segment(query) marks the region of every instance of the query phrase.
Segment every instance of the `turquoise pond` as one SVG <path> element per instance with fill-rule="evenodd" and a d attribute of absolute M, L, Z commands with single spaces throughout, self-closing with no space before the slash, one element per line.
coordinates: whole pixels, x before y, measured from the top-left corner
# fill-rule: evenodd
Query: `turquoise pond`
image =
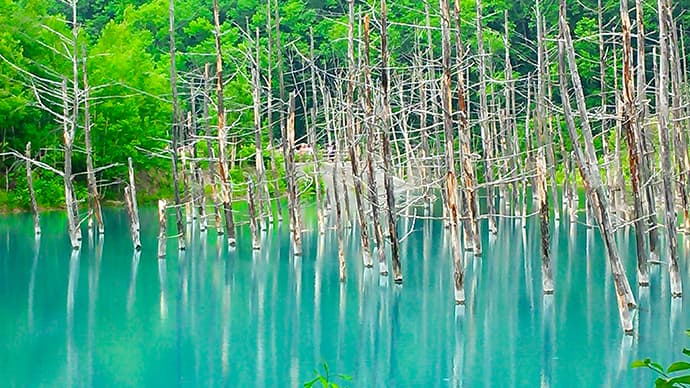
<path fill-rule="evenodd" d="M 564 219 L 553 227 L 552 238 L 555 296 L 542 296 L 538 226 L 536 221 L 500 220 L 498 236 L 490 238 L 483 223 L 484 256 L 466 255 L 466 307 L 454 306 L 449 235 L 438 220 L 399 221 L 400 232 L 413 229 L 400 246 L 405 283 L 401 286 L 362 266 L 357 229 L 346 229 L 347 283 L 339 283 L 335 231 L 316 234 L 314 216 L 307 217 L 303 258 L 291 258 L 288 224 L 273 227 L 262 237 L 262 250 L 252 252 L 248 225 L 238 227 L 238 248 L 230 252 L 212 229 L 203 234 L 190 226 L 188 251 L 178 254 L 176 240 L 169 239 L 167 260 L 156 259 L 157 214 L 149 207 L 141 213 L 142 253 L 133 256 L 124 210 L 107 209 L 104 239 L 85 236 L 81 251 L 71 252 L 63 212 L 42 214 L 43 235 L 35 241 L 30 214 L 0 216 L 0 385 L 12 387 L 61 386 L 175 386 L 298 387 L 310 379 L 323 360 L 333 372 L 352 375 L 352 382 L 335 381 L 349 387 L 652 387 L 653 377 L 648 370 L 631 370 L 630 363 L 637 358 L 652 357 L 666 364 L 681 357 L 679 350 L 690 345 L 685 329 L 690 328 L 690 296 L 671 301 L 666 264 L 651 266 L 651 288 L 639 289 L 635 284 L 634 236 L 630 228 L 617 231 L 617 240 L 639 304 L 633 336 L 623 336 L 620 328 L 613 285 L 598 232 Z M 690 238 L 680 236 L 681 270 L 686 290 L 690 290 Z"/>

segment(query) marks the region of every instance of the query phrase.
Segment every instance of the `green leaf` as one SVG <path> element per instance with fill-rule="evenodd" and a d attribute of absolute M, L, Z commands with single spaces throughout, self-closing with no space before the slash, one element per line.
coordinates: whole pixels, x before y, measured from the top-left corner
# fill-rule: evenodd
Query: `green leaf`
<path fill-rule="evenodd" d="M 685 347 L 682 351 L 683 354 L 690 357 L 690 349 L 686 348 Z"/>
<path fill-rule="evenodd" d="M 318 381 L 318 377 L 315 378 L 309 381 L 304 383 L 304 387 L 306 388 L 310 388 Z"/>
<path fill-rule="evenodd" d="M 676 372 L 677 371 L 686 370 L 690 369 L 690 363 L 681 361 L 677 362 L 675 362 L 670 365 L 667 370 L 668 373 Z"/>
<path fill-rule="evenodd" d="M 631 368 L 636 368 L 647 367 L 649 362 L 649 359 L 645 359 L 647 360 L 636 360 L 631 363 Z"/>
<path fill-rule="evenodd" d="M 649 364 L 649 368 L 653 369 L 654 370 L 660 374 L 665 376 L 664 369 L 661 364 L 654 362 L 650 361 Z"/>
<path fill-rule="evenodd" d="M 690 384 L 690 375 L 683 375 L 685 376 L 680 376 L 668 379 L 668 382 L 673 386 L 676 384 Z"/>
<path fill-rule="evenodd" d="M 665 379 L 663 378 L 658 378 L 655 382 L 655 388 L 673 388 L 671 383 Z"/>

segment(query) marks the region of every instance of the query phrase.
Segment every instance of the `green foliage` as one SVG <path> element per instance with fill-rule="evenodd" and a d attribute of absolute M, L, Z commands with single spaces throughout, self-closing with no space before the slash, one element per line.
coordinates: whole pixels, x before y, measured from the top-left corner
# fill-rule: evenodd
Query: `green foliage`
<path fill-rule="evenodd" d="M 633 368 L 647 368 L 653 371 L 658 377 L 655 382 L 655 388 L 669 388 L 690 387 L 690 363 L 685 361 L 678 361 L 674 362 L 665 368 L 660 364 L 648 358 L 634 361 L 631 366 Z M 690 349 L 684 348 L 682 351 L 683 355 L 690 357 Z M 685 333 L 690 337 L 690 329 Z"/>
<path fill-rule="evenodd" d="M 314 388 L 318 387 L 325 388 L 337 388 L 341 387 L 333 380 L 351 381 L 352 380 L 351 376 L 337 373 L 335 374 L 330 372 L 328 365 L 325 361 L 322 364 L 323 372 L 318 370 L 314 370 L 315 377 L 307 382 L 305 382 L 303 386 L 306 388 Z"/>

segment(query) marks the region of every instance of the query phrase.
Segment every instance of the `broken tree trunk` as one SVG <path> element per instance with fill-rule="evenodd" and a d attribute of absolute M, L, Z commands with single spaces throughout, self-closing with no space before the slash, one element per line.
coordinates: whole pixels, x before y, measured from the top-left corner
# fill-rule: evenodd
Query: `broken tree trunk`
<path fill-rule="evenodd" d="M 216 164 L 212 144 L 212 140 L 210 125 L 210 118 L 208 108 L 210 88 L 209 87 L 209 81 L 210 65 L 206 62 L 204 69 L 204 83 L 203 106 L 202 105 L 204 120 L 206 140 L 207 156 L 210 159 L 208 164 L 214 211 L 214 218 L 216 230 L 218 235 L 222 235 L 224 232 L 222 225 L 222 218 L 220 210 L 219 196 L 216 184 Z"/>
<path fill-rule="evenodd" d="M 25 155 L 26 159 L 25 162 L 27 178 L 27 182 L 29 193 L 31 205 L 34 227 L 34 231 L 37 236 L 41 234 L 40 222 L 38 208 L 35 193 L 33 185 L 32 173 L 31 160 L 31 142 L 28 142 L 26 146 Z"/>
<path fill-rule="evenodd" d="M 289 108 L 286 126 L 287 143 L 285 145 L 286 163 L 285 161 L 286 169 L 287 187 L 290 206 L 289 211 L 292 228 L 293 252 L 295 256 L 302 256 L 302 228 L 300 222 L 300 211 L 299 200 L 297 191 L 295 159 L 294 151 L 295 147 L 295 94 L 291 93 L 289 99 Z"/>
<path fill-rule="evenodd" d="M 603 241 L 605 245 L 615 286 L 622 329 L 627 334 L 632 334 L 633 330 L 632 318 L 629 308 L 635 306 L 634 298 L 616 247 L 606 194 L 602 183 L 593 142 L 591 128 L 587 114 L 584 96 L 569 28 L 566 19 L 566 5 L 565 0 L 560 0 L 559 15 L 560 36 L 559 41 L 559 78 L 565 118 L 578 164 L 588 196 L 596 210 L 596 218 Z M 581 123 L 581 130 L 584 142 L 584 151 L 579 142 L 579 136 L 570 105 L 570 100 L 566 75 L 569 70 L 575 91 Z M 568 61 L 568 69 L 566 69 L 566 54 Z"/>
<path fill-rule="evenodd" d="M 165 258 L 166 254 L 167 228 L 167 214 L 166 216 L 167 202 L 164 200 L 158 200 L 158 218 L 159 222 L 158 245 L 158 255 L 157 253 L 159 259 Z"/>
<path fill-rule="evenodd" d="M 637 276 L 639 285 L 646 286 L 650 283 L 647 265 L 647 254 L 645 244 L 645 222 L 640 183 L 640 142 L 637 134 L 641 131 L 633 129 L 633 125 L 640 125 L 635 115 L 642 112 L 635 112 L 635 108 L 632 63 L 631 30 L 631 24 L 627 13 L 621 11 L 623 43 L 623 114 L 621 119 L 625 132 L 628 148 L 629 161 L 634 210 L 636 246 L 637 254 Z"/>
<path fill-rule="evenodd" d="M 261 125 L 261 90 L 259 53 L 258 38 L 258 28 L 256 35 L 256 56 L 254 60 L 252 68 L 253 105 L 254 121 L 255 163 L 257 178 L 258 195 L 257 196 L 257 210 L 259 223 L 262 230 L 266 230 L 266 223 L 263 216 L 264 210 L 262 196 L 265 178 L 265 170 L 263 156 L 263 151 L 261 135 L 262 130 Z"/>
<path fill-rule="evenodd" d="M 130 226 L 130 234 L 132 239 L 133 247 L 136 251 L 141 250 L 140 233 L 138 227 L 138 220 L 135 212 L 136 202 L 133 191 L 134 191 L 132 187 L 128 185 L 124 190 L 124 197 L 127 215 L 129 220 Z"/>
<path fill-rule="evenodd" d="M 273 192 L 276 199 L 276 204 L 277 218 L 278 222 L 282 222 L 283 217 L 281 199 L 278 182 L 278 171 L 275 156 L 275 147 L 273 133 L 273 105 L 272 82 L 272 74 L 273 70 L 272 65 L 272 33 L 273 27 L 271 19 L 271 6 L 272 0 L 267 0 L 267 9 L 266 13 L 267 17 L 266 28 L 268 38 L 267 41 L 267 102 L 267 120 L 268 138 L 270 147 L 271 179 L 273 186 Z M 269 207 L 272 215 L 272 209 L 270 209 L 270 199 L 269 202 Z"/>
<path fill-rule="evenodd" d="M 310 71 L 312 98 L 312 106 L 310 110 L 311 122 L 311 127 L 308 133 L 308 140 L 312 150 L 313 169 L 315 190 L 315 197 L 317 216 L 317 228 L 320 234 L 325 234 L 325 225 L 323 217 L 323 207 L 321 195 L 321 183 L 319 171 L 319 164 L 317 154 L 316 114 L 317 108 L 316 67 L 314 49 L 314 39 L 312 26 L 309 30 L 310 38 Z"/>
<path fill-rule="evenodd" d="M 130 156 L 128 159 L 128 170 L 129 184 L 132 202 L 134 219 L 135 221 L 135 227 L 138 232 L 140 229 L 139 219 L 138 206 L 136 198 L 136 191 L 132 159 Z"/>
<path fill-rule="evenodd" d="M 223 64 L 220 37 L 220 26 L 219 17 L 218 0 L 214 0 L 215 43 L 216 49 L 216 82 L 218 118 L 219 169 L 221 181 L 221 196 L 225 220 L 225 228 L 228 245 L 233 248 L 236 244 L 235 226 L 232 209 L 232 188 L 229 181 L 229 176 L 227 156 L 227 129 L 225 125 L 225 114 L 223 102 L 223 75 L 222 68 Z"/>
<path fill-rule="evenodd" d="M 454 268 L 453 272 L 454 280 L 454 296 L 456 304 L 465 304 L 464 281 L 464 272 L 458 231 L 459 225 L 458 190 L 454 156 L 454 142 L 452 116 L 451 72 L 450 14 L 448 0 L 440 0 L 442 48 L 442 81 L 441 90 L 444 134 L 445 138 L 445 165 L 446 171 L 445 189 L 446 193 L 444 197 L 449 218 L 449 223 L 451 243 L 451 251 Z"/>
<path fill-rule="evenodd" d="M 89 96 L 90 88 L 89 90 L 86 63 L 86 53 L 84 52 L 82 56 L 82 70 L 84 93 L 84 137 L 86 156 L 87 179 L 89 198 L 89 219 L 88 226 L 90 231 L 94 226 L 94 219 L 99 235 L 104 234 L 104 227 L 101 208 L 94 169 L 93 156 L 91 138 L 91 128 Z"/>
<path fill-rule="evenodd" d="M 180 192 L 178 180 L 177 157 L 177 149 L 180 132 L 181 121 L 178 104 L 178 97 L 176 79 L 176 51 L 174 35 L 175 31 L 174 18 L 174 0 L 169 0 L 169 32 L 170 54 L 170 72 L 172 96 L 173 113 L 172 118 L 172 148 L 171 153 L 174 197 L 175 201 L 176 220 L 178 237 L 178 250 L 186 250 L 184 235 L 185 232 L 182 219 Z"/>
<path fill-rule="evenodd" d="M 365 91 L 364 95 L 365 115 L 365 125 L 369 141 L 366 142 L 367 169 L 369 198 L 372 214 L 372 223 L 376 246 L 377 255 L 379 266 L 379 273 L 384 276 L 388 275 L 388 268 L 385 256 L 385 246 L 380 218 L 379 214 L 378 187 L 376 180 L 374 164 L 374 145 L 376 137 L 373 112 L 372 99 L 372 88 L 370 58 L 370 33 L 369 26 L 370 20 L 369 15 L 366 15 L 364 21 L 364 43 L 365 47 L 364 51 L 365 55 L 364 65 Z"/>
<path fill-rule="evenodd" d="M 661 171 L 663 187 L 665 211 L 664 216 L 669 247 L 669 259 L 670 285 L 672 297 L 682 297 L 682 285 L 678 267 L 678 255 L 675 204 L 673 194 L 673 187 L 670 144 L 669 133 L 669 101 L 668 88 L 669 44 L 667 26 L 669 10 L 665 0 L 658 0 L 659 40 L 660 54 L 659 61 L 658 106 L 658 127 L 660 147 Z"/>
<path fill-rule="evenodd" d="M 68 100 L 66 85 L 66 81 L 63 80 L 62 84 L 63 112 L 63 128 L 64 152 L 64 172 L 63 179 L 65 195 L 66 209 L 68 221 L 68 231 L 72 247 L 75 251 L 81 247 L 81 231 L 79 227 L 78 213 L 74 193 L 74 189 L 72 181 L 72 154 L 76 123 L 75 124 L 76 116 L 71 120 L 68 120 L 69 115 L 67 106 Z"/>
<path fill-rule="evenodd" d="M 373 265 L 369 244 L 368 225 L 365 215 L 364 205 L 362 199 L 362 188 L 359 170 L 359 162 L 357 154 L 355 151 L 355 118 L 353 97 L 354 99 L 355 75 L 354 40 L 354 0 L 348 0 L 349 8 L 348 39 L 348 81 L 346 98 L 347 122 L 346 126 L 348 147 L 354 190 L 355 201 L 359 223 L 360 239 L 362 258 L 364 266 L 370 269 Z"/>
<path fill-rule="evenodd" d="M 252 249 L 259 250 L 261 247 L 259 239 L 259 233 L 257 219 L 257 214 L 255 204 L 255 196 L 254 183 L 249 176 L 247 179 L 247 196 L 248 210 L 250 221 L 250 230 L 252 238 Z"/>
<path fill-rule="evenodd" d="M 390 139 L 390 125 L 391 116 L 390 103 L 388 58 L 387 35 L 387 15 L 386 0 L 381 0 L 381 81 L 383 102 L 382 113 L 382 121 L 381 142 L 383 154 L 383 171 L 386 194 L 388 226 L 391 249 L 391 256 L 393 271 L 394 281 L 399 284 L 403 282 L 399 253 L 399 244 L 396 224 L 397 218 L 395 204 L 395 196 L 392 178 L 392 169 Z"/>

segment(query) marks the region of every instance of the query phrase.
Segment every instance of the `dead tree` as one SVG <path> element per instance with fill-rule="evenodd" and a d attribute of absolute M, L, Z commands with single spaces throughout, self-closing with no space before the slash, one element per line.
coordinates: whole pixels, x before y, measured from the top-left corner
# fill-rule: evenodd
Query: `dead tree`
<path fill-rule="evenodd" d="M 37 203 L 33 183 L 31 161 L 31 142 L 28 142 L 26 146 L 25 155 L 26 158 L 25 163 L 27 179 L 27 183 L 29 192 L 31 206 L 34 226 L 34 231 L 36 236 L 40 235 L 41 231 L 39 215 Z"/>
<path fill-rule="evenodd" d="M 664 217 L 669 247 L 669 264 L 671 293 L 673 298 L 682 296 L 682 285 L 678 267 L 678 255 L 675 204 L 673 194 L 673 187 L 670 144 L 669 133 L 669 107 L 668 84 L 669 60 L 668 15 L 669 10 L 665 0 L 658 0 L 659 40 L 659 56 L 658 111 L 658 127 L 660 147 L 661 170 L 665 210 Z"/>
<path fill-rule="evenodd" d="M 220 210 L 219 197 L 216 182 L 216 163 L 213 150 L 210 123 L 210 119 L 208 107 L 209 103 L 209 92 L 210 94 L 209 81 L 210 65 L 206 62 L 204 69 L 204 89 L 202 111 L 204 117 L 204 121 L 206 142 L 207 156 L 210 160 L 208 165 L 209 169 L 210 183 L 212 191 L 212 197 L 213 201 L 215 225 L 218 235 L 222 235 L 224 232 L 222 225 L 222 218 Z"/>
<path fill-rule="evenodd" d="M 443 125 L 445 140 L 445 166 L 446 170 L 445 191 L 446 207 L 450 222 L 451 253 L 454 266 L 454 296 L 456 304 L 465 304 L 464 281 L 464 272 L 458 231 L 459 225 L 458 190 L 454 156 L 454 142 L 452 116 L 451 71 L 450 15 L 448 0 L 440 0 L 442 48 L 442 82 L 441 91 L 442 95 Z"/>
<path fill-rule="evenodd" d="M 166 212 L 167 206 L 167 202 L 164 200 L 158 200 L 158 215 L 159 225 L 158 242 L 158 246 L 157 255 L 159 259 L 165 258 L 166 254 L 167 230 L 167 216 Z"/>
<path fill-rule="evenodd" d="M 91 139 L 90 100 L 87 71 L 86 62 L 86 52 L 82 53 L 82 69 L 84 100 L 84 137 L 86 156 L 87 180 L 89 196 L 89 220 L 88 225 L 89 229 L 94 228 L 94 218 L 99 235 L 104 234 L 104 227 L 100 202 L 94 170 L 93 155 Z"/>
<path fill-rule="evenodd" d="M 295 142 L 295 95 L 291 92 L 289 100 L 288 116 L 286 126 L 286 144 L 284 145 L 286 157 L 286 170 L 287 186 L 289 202 L 292 204 L 289 209 L 292 228 L 293 252 L 295 256 L 302 256 L 302 228 L 300 222 L 300 208 L 296 178 L 295 155 L 294 156 Z"/>
<path fill-rule="evenodd" d="M 388 268 L 385 256 L 385 246 L 379 212 L 379 197 L 374 165 L 374 145 L 376 137 L 372 99 L 372 87 L 370 57 L 370 32 L 369 28 L 370 20 L 369 15 L 366 15 L 364 21 L 364 43 L 365 47 L 364 51 L 365 55 L 364 62 L 364 88 L 365 124 L 368 140 L 366 146 L 368 186 L 369 198 L 372 214 L 372 222 L 379 266 L 379 273 L 384 276 L 388 275 Z"/>
<path fill-rule="evenodd" d="M 391 246 L 391 256 L 394 280 L 397 283 L 402 283 L 402 274 L 399 256 L 399 243 L 396 223 L 397 219 L 395 204 L 395 196 L 392 178 L 391 148 L 390 145 L 390 129 L 391 111 L 390 104 L 387 31 L 387 15 L 386 0 L 381 0 L 380 4 L 381 8 L 381 80 L 382 96 L 383 100 L 382 105 L 382 130 L 380 134 L 383 160 L 383 171 L 386 195 L 388 226 L 389 237 Z"/>
<path fill-rule="evenodd" d="M 175 205 L 178 239 L 178 246 L 179 250 L 185 250 L 184 228 L 182 218 L 180 192 L 178 180 L 177 156 L 180 131 L 181 119 L 179 111 L 176 78 L 177 74 L 176 69 L 176 50 L 174 34 L 175 34 L 174 11 L 174 0 L 169 0 L 169 32 L 170 54 L 170 72 L 172 96 L 173 113 L 172 122 L 172 143 L 171 156 L 172 164 L 173 186 Z"/>
<path fill-rule="evenodd" d="M 283 218 L 281 201 L 278 182 L 279 177 L 275 157 L 273 130 L 273 115 L 272 70 L 272 49 L 273 45 L 272 36 L 273 25 L 271 19 L 271 6 L 272 0 L 267 0 L 267 9 L 266 13 L 267 19 L 266 29 L 268 37 L 267 42 L 267 62 L 268 66 L 267 77 L 267 120 L 268 138 L 270 145 L 269 149 L 270 155 L 271 170 L 274 196 L 276 197 L 277 220 L 281 222 Z"/>
<path fill-rule="evenodd" d="M 566 18 L 566 0 L 560 0 L 559 15 L 559 77 L 564 113 L 576 158 L 588 197 L 592 202 L 600 232 L 606 248 L 616 291 L 622 328 L 626 334 L 631 334 L 633 330 L 632 318 L 629 308 L 634 307 L 635 303 L 625 271 L 620 259 L 613 235 L 613 227 L 611 222 L 608 201 L 598 169 L 597 159 L 594 147 L 591 128 L 588 116 L 582 87 L 569 28 Z M 584 150 L 580 144 L 578 132 L 571 109 L 566 72 L 569 71 L 575 92 L 581 124 L 581 130 L 584 143 Z M 568 66 L 566 70 L 566 54 Z"/>
<path fill-rule="evenodd" d="M 250 230 L 252 238 L 252 250 L 259 250 L 261 247 L 259 239 L 259 229 L 257 221 L 257 213 L 255 203 L 255 193 L 254 184 L 251 178 L 247 176 L 247 196 L 248 210 L 250 221 Z"/>
<path fill-rule="evenodd" d="M 227 156 L 227 128 L 225 124 L 225 114 L 223 100 L 223 87 L 222 54 L 220 38 L 220 26 L 219 17 L 218 0 L 214 0 L 213 7 L 215 27 L 216 67 L 216 80 L 217 84 L 216 88 L 217 96 L 218 124 L 219 164 L 219 168 L 221 183 L 221 197 L 225 219 L 225 229 L 227 241 L 230 247 L 234 247 L 236 243 L 235 226 L 232 209 L 232 188 L 229 181 L 229 176 Z"/>
<path fill-rule="evenodd" d="M 641 143 L 638 137 L 639 129 L 633 129 L 640 123 L 636 119 L 632 66 L 631 25 L 627 12 L 621 12 L 623 44 L 623 114 L 621 119 L 625 132 L 628 147 L 628 151 L 634 210 L 636 246 L 637 256 L 637 270 L 638 284 L 646 287 L 649 283 L 649 276 L 647 266 L 648 259 L 646 250 L 644 233 L 645 229 L 644 209 L 640 184 L 640 157 Z"/>
<path fill-rule="evenodd" d="M 71 120 L 68 108 L 68 99 L 66 81 L 63 80 L 62 85 L 63 109 L 63 130 L 64 152 L 64 167 L 63 178 L 67 216 L 68 220 L 68 229 L 71 245 L 74 250 L 80 249 L 81 244 L 81 231 L 79 227 L 79 218 L 72 179 L 72 154 L 75 135 L 76 123 L 74 115 Z M 75 103 L 78 101 L 75 96 Z"/>
<path fill-rule="evenodd" d="M 253 110 L 254 116 L 254 121 L 255 164 L 257 179 L 258 194 L 257 197 L 257 207 L 258 219 L 262 230 L 266 229 L 266 223 L 263 216 L 263 212 L 264 208 L 261 194 L 265 192 L 267 201 L 269 200 L 267 190 L 263 190 L 266 175 L 263 158 L 261 115 L 261 97 L 260 70 L 258 36 L 259 33 L 257 28 L 256 33 L 256 56 L 252 63 Z"/>
<path fill-rule="evenodd" d="M 357 153 L 355 151 L 355 120 L 354 105 L 355 69 L 354 46 L 354 0 L 348 0 L 349 17 L 348 30 L 348 80 L 346 98 L 347 122 L 346 126 L 348 149 L 353 180 L 355 201 L 357 209 L 357 214 L 359 222 L 360 240 L 362 251 L 362 258 L 364 266 L 368 268 L 373 267 L 372 259 L 369 245 L 368 224 L 365 215 L 364 205 L 362 199 L 362 188 L 359 170 L 359 161 Z"/>

